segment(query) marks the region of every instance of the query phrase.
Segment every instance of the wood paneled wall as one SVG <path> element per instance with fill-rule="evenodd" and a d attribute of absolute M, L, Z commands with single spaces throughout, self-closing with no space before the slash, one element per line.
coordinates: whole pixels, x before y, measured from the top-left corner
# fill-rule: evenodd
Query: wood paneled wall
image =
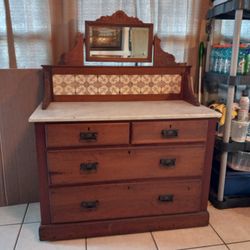
<path fill-rule="evenodd" d="M 4 187 L 3 170 L 2 161 L 2 155 L 1 140 L 1 134 L 0 136 L 0 206 L 6 204 L 5 190 Z"/>
<path fill-rule="evenodd" d="M 0 148 L 1 152 L 0 161 L 0 206 L 27 202 L 38 201 L 38 177 L 36 159 L 34 128 L 33 124 L 28 123 L 28 118 L 42 99 L 42 74 L 40 69 L 7 69 L 5 70 L 0 70 Z"/>

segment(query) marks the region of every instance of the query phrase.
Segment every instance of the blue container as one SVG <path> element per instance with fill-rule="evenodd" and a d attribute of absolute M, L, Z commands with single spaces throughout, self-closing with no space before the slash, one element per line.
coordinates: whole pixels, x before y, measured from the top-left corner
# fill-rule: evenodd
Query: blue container
<path fill-rule="evenodd" d="M 226 174 L 224 196 L 243 196 L 250 195 L 250 172 L 245 172 L 235 171 L 228 168 Z M 211 178 L 211 186 L 213 190 L 217 192 L 218 191 L 219 173 L 219 168 L 215 166 L 213 166 Z"/>

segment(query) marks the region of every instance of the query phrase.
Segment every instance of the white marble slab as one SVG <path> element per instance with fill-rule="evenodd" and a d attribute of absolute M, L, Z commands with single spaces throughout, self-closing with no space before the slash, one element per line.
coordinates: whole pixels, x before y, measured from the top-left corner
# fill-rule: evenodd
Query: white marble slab
<path fill-rule="evenodd" d="M 47 122 L 92 121 L 103 121 L 126 120 L 135 120 L 170 119 L 181 119 L 204 118 L 220 118 L 220 114 L 204 106 L 195 106 L 180 100 L 174 101 L 141 101 L 131 102 L 133 101 L 125 102 L 52 102 L 46 110 L 42 110 L 40 104 L 29 119 L 29 122 Z"/>

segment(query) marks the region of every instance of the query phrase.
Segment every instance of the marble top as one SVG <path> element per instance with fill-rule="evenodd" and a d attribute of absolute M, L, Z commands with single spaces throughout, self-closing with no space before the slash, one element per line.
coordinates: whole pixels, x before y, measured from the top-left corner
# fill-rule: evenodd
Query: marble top
<path fill-rule="evenodd" d="M 180 100 L 166 101 L 140 101 L 118 102 L 52 102 L 46 110 L 41 110 L 41 103 L 30 117 L 28 122 L 66 122 L 89 121 L 94 121 L 137 120 L 176 119 L 210 118 L 218 118 L 222 115 L 204 106 L 195 106 L 184 101 Z"/>

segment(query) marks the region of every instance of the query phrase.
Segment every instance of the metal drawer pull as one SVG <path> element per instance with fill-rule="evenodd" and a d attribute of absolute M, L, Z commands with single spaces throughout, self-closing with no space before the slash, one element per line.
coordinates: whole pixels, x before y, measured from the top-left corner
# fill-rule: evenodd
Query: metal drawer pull
<path fill-rule="evenodd" d="M 80 206 L 82 207 L 80 208 L 89 209 L 96 209 L 98 207 L 99 203 L 99 201 L 97 200 L 95 201 L 85 201 L 81 202 Z"/>
<path fill-rule="evenodd" d="M 81 163 L 80 166 L 80 170 L 83 171 L 89 172 L 92 171 L 97 171 L 98 166 L 98 162 L 92 162 L 94 163 L 89 162 L 91 163 Z"/>
<path fill-rule="evenodd" d="M 97 137 L 98 133 L 96 132 L 80 132 L 80 140 L 91 141 L 96 141 L 97 139 Z"/>
<path fill-rule="evenodd" d="M 178 137 L 178 130 L 162 130 L 161 133 L 162 137 L 165 138 L 173 138 Z"/>
<path fill-rule="evenodd" d="M 161 167 L 168 168 L 174 168 L 176 165 L 176 159 L 174 158 L 172 159 L 160 159 L 160 163 Z"/>
<path fill-rule="evenodd" d="M 173 202 L 174 195 L 170 194 L 166 195 L 160 195 L 158 198 L 159 201 L 162 202 Z"/>

